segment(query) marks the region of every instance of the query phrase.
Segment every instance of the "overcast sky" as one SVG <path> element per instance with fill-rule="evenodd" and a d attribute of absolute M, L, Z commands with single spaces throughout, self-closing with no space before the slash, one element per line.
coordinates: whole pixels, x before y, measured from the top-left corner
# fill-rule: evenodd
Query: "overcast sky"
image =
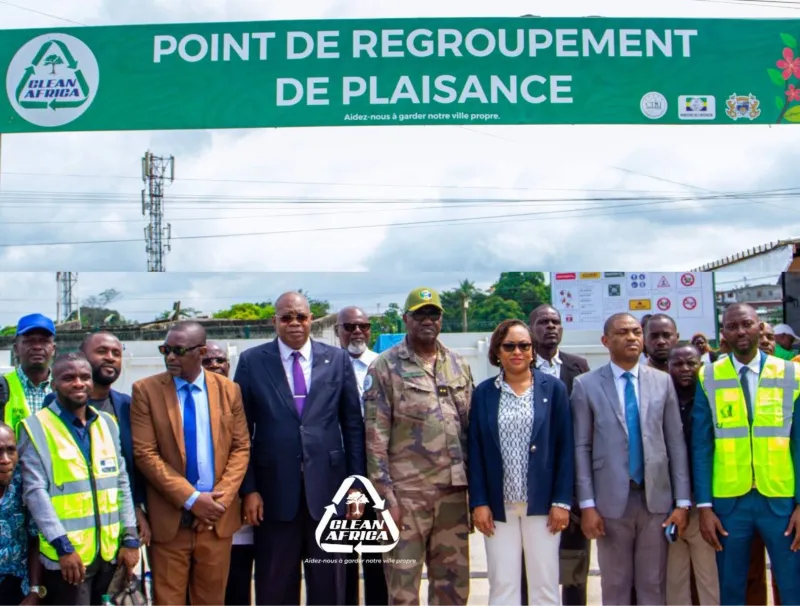
<path fill-rule="evenodd" d="M 800 213 L 789 210 L 797 201 L 789 199 L 743 205 L 717 201 L 691 202 L 590 214 L 514 217 L 519 213 L 585 208 L 585 203 L 495 205 L 467 208 L 441 199 L 527 197 L 535 194 L 569 198 L 714 192 L 740 192 L 795 187 L 800 154 L 796 127 L 743 127 L 433 126 L 4 135 L 0 179 L 0 244 L 141 238 L 145 222 L 136 198 L 141 190 L 140 159 L 145 150 L 176 157 L 177 179 L 167 191 L 166 218 L 177 236 L 349 227 L 356 229 L 198 240 L 176 240 L 166 260 L 167 277 L 131 273 L 147 269 L 143 240 L 119 244 L 0 247 L 1 324 L 8 324 L 37 300 L 54 312 L 55 274 L 56 269 L 78 271 L 82 298 L 113 286 L 125 294 L 126 306 L 146 319 L 183 296 L 270 298 L 285 288 L 300 286 L 334 301 L 341 294 L 373 307 L 419 283 L 420 272 L 439 272 L 437 285 L 452 286 L 465 276 L 485 286 L 506 270 L 684 270 L 769 241 L 800 236 Z M 6 28 L 60 28 L 71 24 L 38 11 L 88 25 L 317 18 L 561 15 L 800 18 L 793 8 L 691 0 L 611 1 L 416 1 L 392 3 L 370 1 L 138 0 L 2 0 L 0 22 Z M 305 205 L 311 216 L 299 217 L 297 205 L 224 202 L 200 204 L 175 203 L 182 196 L 262 197 L 415 200 L 406 204 Z M 384 224 L 504 215 L 501 221 L 390 227 Z M 29 191 L 93 194 L 93 202 L 54 202 L 45 195 L 32 202 Z M 211 311 L 227 305 L 221 300 L 184 302 Z M 193 277 L 186 272 L 216 272 Z M 274 272 L 317 272 L 288 275 Z"/>

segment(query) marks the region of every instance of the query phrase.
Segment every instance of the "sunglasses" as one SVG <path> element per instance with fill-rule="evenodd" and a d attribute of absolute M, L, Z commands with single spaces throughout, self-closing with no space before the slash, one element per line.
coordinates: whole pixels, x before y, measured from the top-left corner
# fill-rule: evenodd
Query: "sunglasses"
<path fill-rule="evenodd" d="M 356 329 L 360 329 L 363 332 L 370 330 L 372 324 L 368 323 L 344 323 L 341 325 L 345 331 L 353 333 Z"/>
<path fill-rule="evenodd" d="M 518 349 L 522 352 L 527 352 L 531 350 L 532 346 L 532 342 L 522 342 L 516 343 L 510 342 L 506 342 L 501 344 L 501 348 L 507 353 L 511 353 Z"/>
<path fill-rule="evenodd" d="M 288 324 L 296 320 L 301 323 L 308 321 L 311 315 L 301 313 L 299 314 L 284 314 L 278 317 L 282 323 Z"/>
<path fill-rule="evenodd" d="M 419 322 L 428 319 L 435 321 L 437 321 L 442 317 L 442 312 L 436 309 L 426 309 L 422 310 L 418 310 L 411 313 L 411 315 L 414 320 Z"/>
<path fill-rule="evenodd" d="M 166 345 L 159 345 L 158 350 L 163 356 L 167 356 L 173 353 L 178 357 L 182 357 L 191 351 L 199 348 L 204 346 L 203 344 L 199 344 L 191 347 L 174 347 Z"/>
<path fill-rule="evenodd" d="M 204 358 L 201 363 L 206 366 L 210 365 L 213 363 L 220 365 L 225 364 L 228 360 L 224 357 L 212 357 L 208 358 Z"/>

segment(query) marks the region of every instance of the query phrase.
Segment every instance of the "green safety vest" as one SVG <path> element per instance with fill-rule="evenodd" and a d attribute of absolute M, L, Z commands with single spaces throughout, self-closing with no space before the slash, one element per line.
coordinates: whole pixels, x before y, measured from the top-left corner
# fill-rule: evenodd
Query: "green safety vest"
<path fill-rule="evenodd" d="M 4 422 L 14 430 L 19 438 L 19 430 L 18 426 L 21 421 L 31 415 L 31 412 L 27 402 L 25 392 L 16 370 L 5 375 L 9 388 L 9 399 L 5 407 L 4 418 Z"/>
<path fill-rule="evenodd" d="M 119 511 L 121 495 L 118 482 L 121 456 L 118 446 L 118 429 L 113 418 L 106 413 L 95 411 L 99 417 L 90 425 L 91 449 L 91 465 L 89 465 L 69 429 L 52 405 L 21 422 L 41 458 L 48 474 L 51 503 L 71 542 L 85 566 L 89 566 L 99 553 L 104 561 L 111 562 L 115 559 L 120 544 L 121 526 Z M 40 553 L 51 560 L 58 561 L 57 552 L 40 533 Z"/>
<path fill-rule="evenodd" d="M 753 397 L 753 423 L 749 422 L 746 403 L 738 375 L 728 355 L 711 365 L 704 365 L 700 372 L 699 381 L 709 401 L 714 427 L 715 441 L 712 491 L 715 498 L 739 497 L 754 489 L 766 497 L 795 497 L 795 474 L 790 447 L 790 439 L 795 401 L 800 394 L 800 365 L 768 355 L 759 378 L 757 390 Z"/>

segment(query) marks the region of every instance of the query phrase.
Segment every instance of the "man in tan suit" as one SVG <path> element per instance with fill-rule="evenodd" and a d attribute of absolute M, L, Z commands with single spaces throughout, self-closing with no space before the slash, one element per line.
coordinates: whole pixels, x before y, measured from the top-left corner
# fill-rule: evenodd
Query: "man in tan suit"
<path fill-rule="evenodd" d="M 250 441 L 239 387 L 227 378 L 202 370 L 206 341 L 205 329 L 197 322 L 181 322 L 171 328 L 159 350 L 165 359 L 167 372 L 133 383 L 131 414 L 134 456 L 138 467 L 147 480 L 147 509 L 152 531 L 152 541 L 149 553 L 156 604 L 186 604 L 187 591 L 192 606 L 224 604 L 233 534 L 241 527 L 241 505 L 238 494 L 249 460 Z"/>

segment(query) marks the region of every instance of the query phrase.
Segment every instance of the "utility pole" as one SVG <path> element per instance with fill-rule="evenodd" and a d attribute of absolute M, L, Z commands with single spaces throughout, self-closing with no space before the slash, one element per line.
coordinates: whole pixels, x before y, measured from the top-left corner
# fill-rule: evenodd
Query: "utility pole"
<path fill-rule="evenodd" d="M 142 215 L 149 213 L 149 223 L 144 229 L 147 258 L 147 272 L 165 272 L 164 259 L 165 254 L 171 250 L 170 242 L 171 238 L 171 226 L 168 222 L 165 227 L 163 223 L 164 211 L 164 202 L 163 198 L 166 178 L 171 184 L 174 180 L 174 155 L 168 158 L 155 156 L 148 150 L 142 159 L 142 179 L 146 186 L 142 191 Z"/>
<path fill-rule="evenodd" d="M 77 285 L 78 276 L 77 272 L 57 272 L 56 276 L 57 280 L 57 323 L 63 323 L 69 321 L 72 314 L 77 312 L 76 320 L 80 321 L 80 309 L 78 301 L 76 284 Z"/>

